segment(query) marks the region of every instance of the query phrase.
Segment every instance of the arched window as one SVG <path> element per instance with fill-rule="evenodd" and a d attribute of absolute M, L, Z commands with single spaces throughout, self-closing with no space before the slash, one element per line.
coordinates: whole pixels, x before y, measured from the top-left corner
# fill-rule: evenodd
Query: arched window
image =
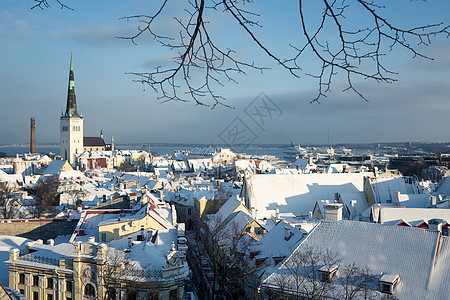
<path fill-rule="evenodd" d="M 94 286 L 91 284 L 89 283 L 85 285 L 84 292 L 84 296 L 87 297 L 91 298 L 95 298 L 96 293 L 95 290 Z"/>
<path fill-rule="evenodd" d="M 116 292 L 115 288 L 108 288 L 107 293 L 108 298 L 107 296 L 107 298 L 112 300 L 116 300 Z"/>

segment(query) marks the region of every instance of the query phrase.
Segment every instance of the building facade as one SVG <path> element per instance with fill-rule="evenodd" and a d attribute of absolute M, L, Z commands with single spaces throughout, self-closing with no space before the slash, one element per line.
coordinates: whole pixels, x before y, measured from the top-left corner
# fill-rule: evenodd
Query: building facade
<path fill-rule="evenodd" d="M 45 244 L 40 240 L 28 243 L 24 254 L 17 249 L 10 250 L 10 258 L 6 263 L 9 267 L 9 287 L 17 291 L 28 299 L 35 300 L 50 300 L 119 299 L 126 300 L 149 299 L 167 300 L 172 299 L 184 299 L 184 285 L 189 272 L 184 253 L 187 249 L 183 228 L 178 228 L 155 234 L 156 238 L 149 237 L 135 245 L 136 241 L 131 242 L 126 250 L 119 250 L 109 247 L 105 244 L 96 243 L 93 237 L 86 242 L 64 243 L 55 245 L 51 239 Z M 159 265 L 155 265 L 149 258 L 160 254 L 162 261 Z M 154 266 L 145 269 L 138 267 L 152 262 Z M 169 235 L 162 243 L 158 235 Z M 172 246 L 168 243 L 172 239 Z"/>

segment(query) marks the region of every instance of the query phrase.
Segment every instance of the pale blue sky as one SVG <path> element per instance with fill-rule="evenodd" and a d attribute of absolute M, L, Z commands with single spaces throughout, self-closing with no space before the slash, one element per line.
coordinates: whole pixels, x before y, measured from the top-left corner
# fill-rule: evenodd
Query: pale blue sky
<path fill-rule="evenodd" d="M 59 118 L 66 102 L 70 51 L 73 51 L 76 89 L 78 106 L 84 115 L 85 136 L 97 135 L 102 128 L 108 141 L 113 134 L 116 143 L 139 142 L 153 143 L 159 142 L 220 143 L 219 133 L 238 116 L 251 127 L 258 136 L 257 143 L 287 143 L 291 140 L 301 144 L 326 143 L 329 130 L 331 142 L 435 141 L 450 140 L 447 127 L 449 113 L 450 77 L 449 39 L 437 38 L 430 47 L 420 48 L 435 60 L 412 59 L 410 52 L 395 50 L 387 60 L 390 67 L 399 73 L 397 83 L 385 85 L 359 79 L 358 85 L 370 101 L 366 103 L 350 92 L 341 93 L 343 87 L 338 79 L 332 93 L 320 104 L 309 104 L 317 89 L 317 83 L 309 77 L 293 78 L 270 61 L 254 45 L 246 42 L 245 37 L 228 17 L 217 15 L 211 16 L 218 43 L 237 49 L 241 57 L 248 58 L 272 68 L 262 75 L 256 72 L 248 72 L 248 76 L 238 77 L 239 84 L 232 83 L 217 89 L 235 109 L 219 107 L 213 110 L 188 103 L 158 103 L 154 91 L 134 82 L 126 72 L 150 70 L 153 66 L 170 61 L 170 55 L 152 39 L 145 37 L 138 40 L 138 46 L 114 37 L 132 35 L 135 31 L 135 24 L 117 20 L 123 16 L 153 12 L 150 1 L 139 0 L 129 1 L 110 0 L 96 1 L 80 0 L 67 2 L 75 11 L 62 10 L 55 4 L 48 10 L 31 9 L 32 1 L 3 0 L 0 9 L 0 144 L 25 143 L 29 142 L 29 118 L 36 117 L 37 143 L 59 142 Z M 288 43 L 297 41 L 300 35 L 297 23 L 296 1 L 268 1 L 254 6 L 261 15 L 262 28 L 255 31 L 276 53 L 289 54 Z M 392 14 L 401 25 L 426 24 L 436 20 L 450 23 L 448 12 L 450 8 L 449 0 L 430 0 L 427 4 L 421 1 L 397 0 Z M 263 130 L 252 124 L 245 114 L 243 109 L 263 91 L 284 111 L 282 115 L 271 120 Z M 162 18 L 158 28 L 164 32 L 177 32 L 171 17 L 180 7 L 170 7 L 169 13 Z M 365 17 L 349 14 L 349 22 L 359 23 Z M 304 67 L 314 68 L 314 63 L 305 58 Z"/>

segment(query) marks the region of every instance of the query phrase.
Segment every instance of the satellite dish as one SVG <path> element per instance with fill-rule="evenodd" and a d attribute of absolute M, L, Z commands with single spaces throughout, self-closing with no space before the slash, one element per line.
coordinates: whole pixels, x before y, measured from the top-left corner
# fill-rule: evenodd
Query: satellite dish
<path fill-rule="evenodd" d="M 124 230 L 127 231 L 131 228 L 130 227 L 127 223 L 125 226 L 124 224 Z"/>

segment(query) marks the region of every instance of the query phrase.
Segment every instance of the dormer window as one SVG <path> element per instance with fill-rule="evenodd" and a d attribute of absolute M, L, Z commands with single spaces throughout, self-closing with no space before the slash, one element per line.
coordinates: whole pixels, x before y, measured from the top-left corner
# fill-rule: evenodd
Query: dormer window
<path fill-rule="evenodd" d="M 380 292 L 388 294 L 392 294 L 395 292 L 396 286 L 399 280 L 399 275 L 397 274 L 385 274 L 379 279 L 380 285 Z"/>
<path fill-rule="evenodd" d="M 319 273 L 320 279 L 322 282 L 331 282 L 336 275 L 337 274 L 338 266 L 339 265 L 335 265 L 329 266 L 325 265 L 319 269 Z"/>
<path fill-rule="evenodd" d="M 273 257 L 274 262 L 274 266 L 278 265 L 279 263 L 283 261 L 285 257 Z"/>

